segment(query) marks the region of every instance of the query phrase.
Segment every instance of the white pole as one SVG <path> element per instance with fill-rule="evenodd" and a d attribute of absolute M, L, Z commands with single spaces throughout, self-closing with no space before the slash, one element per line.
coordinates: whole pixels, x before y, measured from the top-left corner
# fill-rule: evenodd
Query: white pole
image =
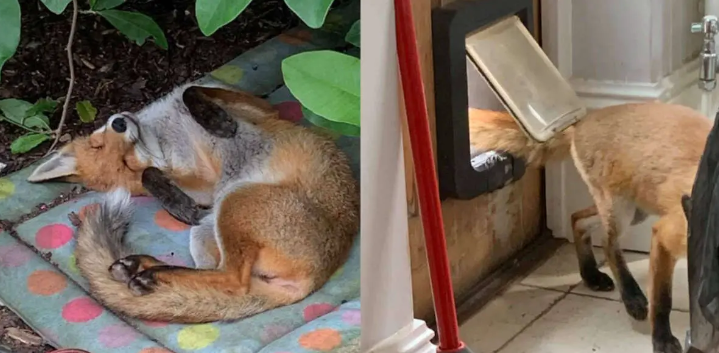
<path fill-rule="evenodd" d="M 436 349 L 429 341 L 433 335 L 424 322 L 414 319 L 412 299 L 411 270 L 409 252 L 405 176 L 400 124 L 399 89 L 393 2 L 388 0 L 368 0 L 363 2 L 361 12 L 362 29 L 361 80 L 362 118 L 361 157 L 361 223 L 362 323 L 361 352 L 432 352 Z"/>

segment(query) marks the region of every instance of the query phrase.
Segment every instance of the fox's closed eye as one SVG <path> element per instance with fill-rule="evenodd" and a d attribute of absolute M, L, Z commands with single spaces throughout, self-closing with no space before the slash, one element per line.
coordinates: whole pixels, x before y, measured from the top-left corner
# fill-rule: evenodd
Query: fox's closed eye
<path fill-rule="evenodd" d="M 90 135 L 89 142 L 89 146 L 94 149 L 101 149 L 104 145 L 103 133 L 92 133 L 94 134 Z"/>

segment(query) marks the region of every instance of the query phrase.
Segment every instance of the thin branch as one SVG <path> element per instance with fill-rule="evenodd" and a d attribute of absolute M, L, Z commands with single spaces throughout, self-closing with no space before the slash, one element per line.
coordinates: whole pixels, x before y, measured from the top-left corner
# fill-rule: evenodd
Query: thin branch
<path fill-rule="evenodd" d="M 66 49 L 70 75 L 70 80 L 64 103 L 61 118 L 57 129 L 54 131 L 55 137 L 54 141 L 46 155 L 52 152 L 60 139 L 63 127 L 68 113 L 71 97 L 75 82 L 75 78 L 72 51 L 72 47 L 76 30 L 78 11 L 78 0 L 72 0 L 73 6 L 73 13 L 71 27 Z"/>

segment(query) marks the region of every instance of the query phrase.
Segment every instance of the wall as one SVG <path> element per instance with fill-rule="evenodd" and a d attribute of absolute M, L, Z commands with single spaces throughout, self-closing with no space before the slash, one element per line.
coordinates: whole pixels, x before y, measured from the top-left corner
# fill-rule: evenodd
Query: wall
<path fill-rule="evenodd" d="M 520 181 L 489 195 L 484 195 L 469 201 L 447 200 L 442 205 L 452 277 L 456 296 L 461 296 L 474 284 L 478 282 L 506 259 L 533 239 L 538 232 L 542 210 L 540 202 L 540 171 L 529 169 Z M 433 309 L 422 227 L 417 208 L 413 173 L 414 172 L 409 144 L 404 144 L 410 243 L 410 254 L 412 266 L 412 281 L 415 317 L 427 320 L 433 315 Z M 431 8 L 451 2 L 446 0 L 417 0 L 412 2 L 414 15 L 431 127 L 434 132 L 434 101 L 431 36 Z M 471 87 L 478 92 L 472 103 L 487 108 L 499 108 L 492 92 L 479 82 Z M 409 141 L 404 128 L 405 141 Z"/>
<path fill-rule="evenodd" d="M 690 33 L 691 22 L 700 20 L 703 15 L 703 0 L 605 0 L 601 1 L 585 0 L 543 0 L 544 23 L 559 22 L 548 29 L 549 37 L 557 33 L 556 26 L 563 40 L 555 44 L 561 48 L 559 55 L 566 57 L 563 63 L 554 62 L 563 66 L 570 81 L 579 95 L 584 97 L 590 109 L 629 101 L 659 99 L 664 100 L 676 95 L 691 84 L 697 73 L 692 70 L 691 74 L 679 74 L 686 66 L 698 67 L 698 63 L 694 60 L 701 47 L 702 35 Z M 550 14 L 556 9 L 565 12 L 558 18 Z"/>
<path fill-rule="evenodd" d="M 701 36 L 689 32 L 691 23 L 701 18 L 703 11 L 698 0 L 601 0 L 573 0 L 571 4 L 572 14 L 572 77 L 575 79 L 645 83 L 657 83 L 662 78 L 694 58 L 701 44 Z"/>

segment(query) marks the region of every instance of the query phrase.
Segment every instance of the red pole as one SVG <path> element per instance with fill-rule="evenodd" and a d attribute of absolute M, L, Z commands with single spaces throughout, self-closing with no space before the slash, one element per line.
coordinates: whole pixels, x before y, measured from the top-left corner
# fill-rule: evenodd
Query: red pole
<path fill-rule="evenodd" d="M 398 58 L 412 152 L 416 170 L 419 203 L 425 236 L 426 247 L 439 339 L 438 352 L 456 352 L 465 348 L 459 337 L 459 332 L 445 237 L 430 131 L 416 38 L 410 0 L 395 0 L 395 14 Z"/>

